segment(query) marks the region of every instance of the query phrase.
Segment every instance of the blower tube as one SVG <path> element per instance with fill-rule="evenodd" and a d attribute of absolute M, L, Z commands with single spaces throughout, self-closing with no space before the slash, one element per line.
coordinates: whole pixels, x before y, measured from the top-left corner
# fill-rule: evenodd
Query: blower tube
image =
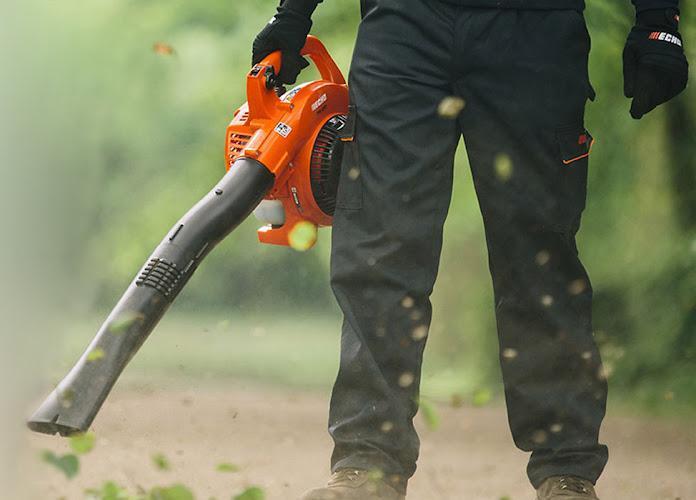
<path fill-rule="evenodd" d="M 36 432 L 66 436 L 87 431 L 122 371 L 152 331 L 205 256 L 253 211 L 273 185 L 274 177 L 264 165 L 253 159 L 243 158 L 236 161 L 219 183 L 178 222 L 155 250 L 105 321 L 81 358 L 27 422 L 28 427 Z"/>

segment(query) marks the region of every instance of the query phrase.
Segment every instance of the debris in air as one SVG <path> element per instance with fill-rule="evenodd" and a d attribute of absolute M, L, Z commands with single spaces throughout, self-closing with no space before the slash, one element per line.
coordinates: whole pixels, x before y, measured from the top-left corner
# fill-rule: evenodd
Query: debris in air
<path fill-rule="evenodd" d="M 444 118 L 449 119 L 456 119 L 461 113 L 465 107 L 466 104 L 464 99 L 454 96 L 448 96 L 441 101 L 438 107 L 438 115 Z"/>

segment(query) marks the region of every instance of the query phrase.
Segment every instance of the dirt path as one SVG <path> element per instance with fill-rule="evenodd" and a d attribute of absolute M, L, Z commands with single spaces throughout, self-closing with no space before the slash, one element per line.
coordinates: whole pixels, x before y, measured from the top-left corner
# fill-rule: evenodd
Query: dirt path
<path fill-rule="evenodd" d="M 24 484 L 19 500 L 82 499 L 83 490 L 110 479 L 132 489 L 182 482 L 191 487 L 199 499 L 228 499 L 248 485 L 262 485 L 269 499 L 296 499 L 303 490 L 325 481 L 331 444 L 325 430 L 327 403 L 322 395 L 253 388 L 238 383 L 226 390 L 214 389 L 193 392 L 116 390 L 96 423 L 97 447 L 83 460 L 81 473 L 69 482 L 36 458 L 41 448 L 67 452 L 67 444 L 60 439 L 27 434 L 25 452 L 19 458 Z M 422 448 L 419 470 L 411 484 L 409 500 L 496 500 L 508 496 L 511 500 L 532 499 L 533 495 L 525 477 L 525 455 L 515 449 L 508 432 L 504 409 L 497 407 L 456 409 L 443 407 L 439 409 L 442 422 L 437 432 L 421 428 Z M 696 431 L 683 425 L 667 424 L 635 419 L 608 418 L 603 439 L 610 446 L 612 458 L 598 489 L 603 500 L 696 500 Z M 171 471 L 159 471 L 152 465 L 151 455 L 162 452 L 171 462 Z M 220 462 L 232 462 L 242 467 L 238 473 L 221 473 L 215 469 Z"/>

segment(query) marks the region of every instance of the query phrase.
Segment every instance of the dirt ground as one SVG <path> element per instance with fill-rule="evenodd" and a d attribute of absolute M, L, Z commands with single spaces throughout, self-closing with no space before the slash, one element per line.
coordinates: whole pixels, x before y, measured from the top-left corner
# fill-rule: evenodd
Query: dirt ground
<path fill-rule="evenodd" d="M 98 437 L 95 450 L 83 458 L 80 474 L 70 482 L 37 458 L 43 448 L 65 453 L 70 449 L 63 439 L 26 433 L 24 450 L 19 459 L 23 485 L 19 500 L 82 499 L 84 489 L 111 479 L 133 490 L 182 482 L 193 489 L 198 499 L 230 499 L 250 484 L 263 487 L 269 499 L 295 499 L 305 490 L 326 480 L 331 443 L 325 429 L 328 395 L 253 387 L 237 382 L 229 387 L 191 391 L 116 389 L 93 427 Z M 495 406 L 483 408 L 452 408 L 444 406 L 438 409 L 442 421 L 439 430 L 421 429 L 422 451 L 417 474 L 409 486 L 410 500 L 465 500 L 533 499 L 533 493 L 525 477 L 526 456 L 514 447 L 508 430 L 504 408 Z M 611 448 L 611 460 L 598 489 L 602 500 L 696 500 L 696 429 L 687 425 L 643 419 L 608 417 L 602 438 Z M 163 453 L 171 463 L 170 471 L 159 470 L 153 465 L 152 454 Z M 226 461 L 240 466 L 240 472 L 218 472 L 217 465 Z"/>

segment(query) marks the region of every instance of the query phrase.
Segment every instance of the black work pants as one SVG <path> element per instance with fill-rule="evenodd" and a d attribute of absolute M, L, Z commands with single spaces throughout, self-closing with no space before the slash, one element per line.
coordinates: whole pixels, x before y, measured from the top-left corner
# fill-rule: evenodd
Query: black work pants
<path fill-rule="evenodd" d="M 501 361 L 510 426 L 517 447 L 532 452 L 527 474 L 535 487 L 552 475 L 569 474 L 596 481 L 607 461 L 607 448 L 597 442 L 606 404 L 606 382 L 591 326 L 591 286 L 576 249 L 575 237 L 585 203 L 588 159 L 592 139 L 583 127 L 584 108 L 591 91 L 587 71 L 590 42 L 582 13 L 571 10 L 503 10 L 466 8 L 429 0 L 366 0 L 350 75 L 354 135 L 345 152 L 333 232 L 331 285 L 344 314 L 340 369 L 331 400 L 330 432 L 335 442 L 332 468 L 379 469 L 402 485 L 415 471 L 419 442 L 412 421 L 417 409 L 422 357 L 431 316 L 430 297 L 438 270 L 443 227 L 451 197 L 454 152 L 463 134 L 484 223 L 494 288 Z M 443 100 L 451 96 L 462 98 L 466 106 L 454 120 L 437 112 Z"/>

